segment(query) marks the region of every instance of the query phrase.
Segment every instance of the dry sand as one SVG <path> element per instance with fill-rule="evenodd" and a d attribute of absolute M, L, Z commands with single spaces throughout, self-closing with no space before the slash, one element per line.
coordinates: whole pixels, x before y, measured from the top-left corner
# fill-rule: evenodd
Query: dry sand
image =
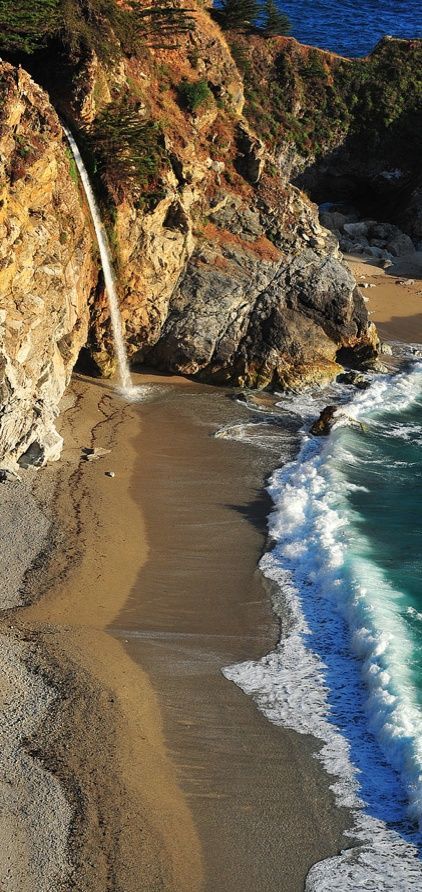
<path fill-rule="evenodd" d="M 385 340 L 417 344 L 422 344 L 422 251 L 397 260 L 394 266 L 385 271 L 370 261 L 364 261 L 355 257 L 346 258 L 360 286 L 366 283 L 371 286 L 363 291 L 364 297 L 368 299 L 368 306 L 371 318 L 378 328 L 381 338 Z"/>

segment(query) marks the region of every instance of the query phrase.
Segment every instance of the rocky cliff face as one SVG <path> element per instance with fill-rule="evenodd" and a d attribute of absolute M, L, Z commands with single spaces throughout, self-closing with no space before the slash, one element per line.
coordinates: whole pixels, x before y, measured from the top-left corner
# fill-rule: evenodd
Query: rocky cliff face
<path fill-rule="evenodd" d="M 178 49 L 151 49 L 139 59 L 125 56 L 107 69 L 93 59 L 79 75 L 77 97 L 69 95 L 66 107 L 96 154 L 99 139 L 98 121 L 117 120 L 122 108 L 135 107 L 140 120 L 160 122 L 164 147 L 159 170 L 143 191 L 141 202 L 133 181 L 123 187 L 116 165 L 108 158 L 101 164 L 102 181 L 114 202 L 113 236 L 121 290 L 121 308 L 129 354 L 134 360 L 214 381 L 251 386 L 294 386 L 331 377 L 339 370 L 335 360 L 339 349 L 365 344 L 372 351 L 377 339 L 353 279 L 343 264 L 335 240 L 319 225 L 316 208 L 292 186 L 277 168 L 274 155 L 243 118 L 244 82 L 220 30 L 201 6 L 195 6 L 196 30 L 180 39 Z M 91 316 L 90 349 L 101 370 L 110 371 L 111 344 L 106 300 L 98 296 Z M 201 86 L 198 104 L 186 102 L 186 84 L 193 94 Z"/>
<path fill-rule="evenodd" d="M 60 455 L 61 440 L 55 429 L 58 402 L 69 379 L 80 348 L 86 341 L 88 326 L 88 297 L 95 281 L 92 240 L 76 184 L 72 179 L 70 164 L 59 122 L 44 92 L 35 85 L 24 71 L 3 63 L 0 67 L 0 457 L 15 460 L 26 456 L 37 464 Z"/>
<path fill-rule="evenodd" d="M 197 28 L 179 39 L 177 48 L 143 47 L 142 54 L 120 50 L 105 62 L 90 52 L 59 84 L 48 84 L 55 103 L 70 120 L 92 170 L 110 236 L 120 288 L 121 311 L 128 352 L 132 360 L 213 381 L 252 387 L 295 387 L 332 378 L 340 370 L 336 359 L 341 348 L 373 356 L 378 341 L 355 282 L 342 261 L 336 239 L 319 224 L 317 209 L 282 173 L 274 149 L 258 136 L 243 115 L 244 85 L 240 71 L 218 26 L 203 7 L 192 2 Z M 104 375 L 113 372 L 113 349 L 108 308 L 93 250 L 91 233 L 57 117 L 46 96 L 23 71 L 1 65 L 2 112 L 0 138 L 2 165 L 2 265 L 0 276 L 3 335 L 1 351 L 2 397 L 1 454 L 24 455 L 30 446 L 32 458 L 57 457 L 60 445 L 53 425 L 57 406 L 81 346 L 87 343 L 93 358 Z"/>

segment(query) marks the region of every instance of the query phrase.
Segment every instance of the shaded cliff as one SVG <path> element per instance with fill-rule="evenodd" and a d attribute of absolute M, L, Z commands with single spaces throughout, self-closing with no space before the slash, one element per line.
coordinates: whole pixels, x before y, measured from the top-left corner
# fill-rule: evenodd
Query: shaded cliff
<path fill-rule="evenodd" d="M 88 327 L 88 297 L 96 279 L 90 228 L 81 206 L 78 190 L 58 119 L 45 93 L 35 85 L 24 71 L 2 62 L 0 66 L 0 454 L 18 458 L 30 450 L 32 460 L 38 462 L 59 457 L 62 442 L 54 427 L 58 403 L 68 382 L 80 349 L 86 340 Z"/>
<path fill-rule="evenodd" d="M 422 84 L 419 74 L 422 64 L 422 39 L 402 40 L 385 37 L 367 58 L 346 59 L 329 52 L 301 45 L 293 39 L 277 38 L 268 41 L 232 33 L 230 39 L 233 54 L 244 77 L 246 102 L 245 114 L 251 124 L 261 135 L 284 175 L 306 190 L 317 201 L 343 199 L 355 201 L 365 213 L 375 214 L 376 218 L 400 224 L 416 242 L 422 239 L 421 175 L 420 160 L 422 153 Z"/>

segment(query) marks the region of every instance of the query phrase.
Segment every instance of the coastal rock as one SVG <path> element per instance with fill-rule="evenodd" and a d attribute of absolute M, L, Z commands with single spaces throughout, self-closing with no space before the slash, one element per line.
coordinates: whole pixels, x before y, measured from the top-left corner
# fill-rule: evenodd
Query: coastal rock
<path fill-rule="evenodd" d="M 113 241 L 118 261 L 122 319 L 128 353 L 133 364 L 145 364 L 218 383 L 257 387 L 299 387 L 309 382 L 327 381 L 338 373 L 337 351 L 365 344 L 374 354 L 378 339 L 354 280 L 342 261 L 336 240 L 319 223 L 316 207 L 290 183 L 242 113 L 242 81 L 221 32 L 201 8 L 201 28 L 195 31 L 195 67 L 189 45 L 164 53 L 171 89 L 166 94 L 166 120 L 164 140 L 169 163 L 162 168 L 152 201 L 139 201 L 129 185 L 116 188 L 112 159 L 101 175 L 115 202 Z M 101 289 L 92 304 L 88 348 L 101 373 L 111 374 L 113 349 L 107 299 Z M 191 83 L 198 79 L 197 58 L 206 60 L 212 41 L 212 64 L 201 64 L 200 75 L 207 80 L 214 97 L 226 96 L 210 117 L 202 115 L 200 126 L 177 100 L 180 76 Z M 144 60 L 141 67 L 132 60 L 125 62 L 127 97 L 136 89 L 136 97 L 154 116 L 163 98 L 156 67 Z M 234 84 L 238 78 L 239 88 L 225 93 L 227 80 Z M 179 80 L 171 81 L 171 58 Z M 107 79 L 113 93 L 113 70 Z"/>
<path fill-rule="evenodd" d="M 381 261 L 384 268 L 388 268 L 395 258 L 406 256 L 415 253 L 416 248 L 410 237 L 393 224 L 381 223 L 374 221 L 347 222 L 341 223 L 340 216 L 334 212 L 330 214 L 322 213 L 321 222 L 325 221 L 325 225 L 329 228 L 338 239 L 341 250 L 346 254 L 371 257 Z"/>
<path fill-rule="evenodd" d="M 68 381 L 79 351 L 86 340 L 88 328 L 88 297 L 95 280 L 91 235 L 72 173 L 71 166 L 58 119 L 46 95 L 23 70 L 1 62 L 0 94 L 1 98 L 0 123 L 0 459 L 20 460 L 22 465 L 39 465 L 59 457 L 62 442 L 55 425 L 59 402 Z"/>
<path fill-rule="evenodd" d="M 322 410 L 319 417 L 311 426 L 310 433 L 315 436 L 328 436 L 332 430 L 339 407 L 336 405 L 329 405 Z"/>
<path fill-rule="evenodd" d="M 169 303 L 168 313 L 155 346 L 140 351 L 139 358 L 147 363 L 206 380 L 260 388 L 272 386 L 296 388 L 308 383 L 329 380 L 340 371 L 336 359 L 339 348 L 365 342 L 374 350 L 376 337 L 352 276 L 336 255 L 317 223 L 315 211 L 298 193 L 292 192 L 280 200 L 280 206 L 270 208 L 258 194 L 256 201 L 259 211 L 252 215 L 250 204 L 235 196 L 225 203 L 220 214 L 214 212 L 191 256 Z M 292 223 L 287 232 L 279 223 L 288 212 Z"/>
<path fill-rule="evenodd" d="M 368 234 L 370 226 L 370 223 L 363 221 L 351 223 L 345 222 L 343 228 L 346 233 L 356 239 L 362 243 L 362 237 L 366 237 Z"/>
<path fill-rule="evenodd" d="M 362 374 L 356 371 L 352 371 L 344 372 L 337 376 L 337 382 L 342 384 L 351 385 L 357 388 L 362 390 L 367 389 L 371 386 L 367 378 Z"/>
<path fill-rule="evenodd" d="M 415 246 L 409 236 L 399 231 L 392 240 L 387 243 L 386 250 L 394 257 L 401 257 L 415 252 Z"/>

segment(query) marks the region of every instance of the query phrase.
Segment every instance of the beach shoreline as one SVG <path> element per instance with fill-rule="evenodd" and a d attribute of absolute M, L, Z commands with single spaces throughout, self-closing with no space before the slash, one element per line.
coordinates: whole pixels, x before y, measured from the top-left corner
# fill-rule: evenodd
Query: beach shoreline
<path fill-rule="evenodd" d="M 397 258 L 390 268 L 384 270 L 373 261 L 354 256 L 346 256 L 345 259 L 362 291 L 372 321 L 376 326 L 382 340 L 393 343 L 422 344 L 422 252 L 416 252 L 403 258 Z"/>
<path fill-rule="evenodd" d="M 78 890 L 193 890 L 224 888 L 228 876 L 222 866 L 234 843 L 240 850 L 232 865 L 231 886 L 258 892 L 257 875 L 250 872 L 254 858 L 265 890 L 275 883 L 277 863 L 282 866 L 284 889 L 302 889 L 309 866 L 352 843 L 342 833 L 352 824 L 346 810 L 337 809 L 324 769 L 312 758 L 319 742 L 270 725 L 250 700 L 220 674 L 224 664 L 261 656 L 277 644 L 278 628 L 256 564 L 265 546 L 269 501 L 261 498 L 265 477 L 275 462 L 271 456 L 244 481 L 240 503 L 225 504 L 237 463 L 252 459 L 253 449 L 244 445 L 213 440 L 209 433 L 216 422 L 191 413 L 197 395 L 216 392 L 190 381 L 153 375 L 137 376 L 137 383 L 162 387 L 162 396 L 138 406 L 123 404 L 110 383 L 76 377 L 64 400 L 61 426 L 66 445 L 60 462 L 39 472 L 26 472 L 5 496 L 4 509 L 17 504 L 18 541 L 12 544 L 10 530 L 4 535 L 9 555 L 7 596 L 3 605 L 0 654 L 4 664 L 4 748 L 13 755 L 3 824 L 5 844 L 0 866 L 0 880 L 5 892 L 32 892 L 30 869 L 40 892 Z M 220 619 L 211 611 L 198 620 L 189 601 L 183 601 L 182 625 L 176 601 L 157 600 L 158 583 L 153 570 L 170 556 L 169 568 L 192 532 L 182 517 L 177 550 L 172 547 L 177 507 L 189 478 L 189 443 L 197 472 L 188 504 L 201 496 L 200 462 L 217 476 L 204 487 L 216 524 L 227 521 L 243 543 L 236 564 L 229 585 L 233 599 L 219 598 Z M 377 284 L 367 291 L 372 316 L 385 340 L 422 342 L 422 317 L 416 321 L 421 281 L 405 286 L 355 259 L 351 265 L 359 281 Z M 196 649 L 205 624 L 210 622 L 204 688 L 189 687 L 185 670 L 178 683 L 163 679 L 162 655 L 157 659 L 157 637 L 176 670 L 182 666 L 175 645 L 183 634 L 192 636 Z M 193 713 L 184 725 L 174 703 L 189 710 L 188 695 L 203 689 L 222 706 L 214 721 L 214 731 L 228 718 L 236 732 L 221 753 L 211 737 L 204 742 L 202 715 Z M 252 840 L 262 845 L 259 827 L 266 809 L 275 834 L 259 856 Z M 232 786 L 230 808 L 226 808 L 215 774 L 224 759 L 231 770 L 217 780 Z M 97 446 L 111 449 L 99 462 L 86 462 L 82 449 Z M 262 777 L 259 748 L 263 743 L 271 772 Z M 184 765 L 181 755 L 199 727 L 198 740 Z M 258 808 L 245 794 L 256 783 L 262 799 Z M 294 805 L 281 835 L 278 820 L 290 801 Z M 249 753 L 235 775 L 233 758 L 243 747 Z M 192 673 L 199 656 L 187 650 L 182 657 Z M 19 734 L 13 726 L 14 709 L 20 715 L 25 714 Z M 168 504 L 168 487 L 172 473 L 178 483 Z M 208 746 L 212 759 L 205 779 L 202 771 Z M 225 579 L 224 530 L 219 545 Z M 186 596 L 186 577 L 179 577 L 179 594 Z M 220 620 L 227 625 L 227 637 L 223 645 Z M 270 780 L 281 791 L 278 799 L 270 789 Z M 24 579 L 18 556 L 28 564 Z M 237 819 L 236 834 L 231 836 L 230 821 Z M 227 419 L 242 412 L 225 408 Z M 210 590 L 216 581 L 207 569 Z M 245 585 L 252 586 L 245 606 Z M 217 479 L 222 489 L 212 494 Z M 120 513 L 125 525 L 115 525 Z M 206 806 L 214 798 L 218 808 Z"/>

